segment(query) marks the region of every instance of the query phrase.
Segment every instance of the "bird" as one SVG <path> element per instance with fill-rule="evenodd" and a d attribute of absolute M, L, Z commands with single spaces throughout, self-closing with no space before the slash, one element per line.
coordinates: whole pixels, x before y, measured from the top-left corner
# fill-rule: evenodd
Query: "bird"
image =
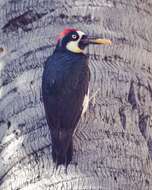
<path fill-rule="evenodd" d="M 85 48 L 90 44 L 111 44 L 111 40 L 92 37 L 77 29 L 70 28 L 66 28 L 58 35 L 56 47 L 52 55 L 49 56 L 45 62 L 42 77 L 42 96 L 46 118 L 50 131 L 52 143 L 52 157 L 53 161 L 56 165 L 56 169 L 60 165 L 68 166 L 72 160 L 73 152 L 73 138 L 74 132 L 81 117 L 86 111 L 88 106 L 89 100 L 89 93 L 90 71 L 88 63 L 88 55 L 85 54 Z"/>

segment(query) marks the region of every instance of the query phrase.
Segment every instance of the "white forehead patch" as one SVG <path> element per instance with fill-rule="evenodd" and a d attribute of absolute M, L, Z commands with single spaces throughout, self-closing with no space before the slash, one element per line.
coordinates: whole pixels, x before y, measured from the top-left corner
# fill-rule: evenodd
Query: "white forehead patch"
<path fill-rule="evenodd" d="M 67 42 L 66 48 L 70 51 L 76 53 L 80 53 L 84 51 L 78 47 L 80 46 L 78 45 L 80 40 L 81 39 L 84 34 L 85 36 L 85 33 L 81 31 L 75 31 L 78 33 L 79 37 L 80 38 L 76 41 L 72 41 L 68 43 Z"/>
<path fill-rule="evenodd" d="M 80 40 L 82 36 L 86 34 L 85 33 L 81 31 L 77 31 L 78 34 L 80 38 Z"/>

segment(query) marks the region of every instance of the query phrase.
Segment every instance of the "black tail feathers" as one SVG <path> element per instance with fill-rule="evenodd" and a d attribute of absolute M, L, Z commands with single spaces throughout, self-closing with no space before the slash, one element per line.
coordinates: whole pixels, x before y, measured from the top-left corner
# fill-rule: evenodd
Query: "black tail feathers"
<path fill-rule="evenodd" d="M 56 167 L 57 167 L 62 164 L 63 165 L 65 165 L 67 167 L 71 161 L 72 160 L 73 150 L 73 146 L 74 145 L 70 144 L 67 151 L 63 151 L 57 150 L 54 146 L 54 149 L 52 146 L 52 154 L 53 162 L 56 163 Z"/>
<path fill-rule="evenodd" d="M 64 139 L 64 142 L 60 141 L 60 139 L 55 140 L 57 141 L 52 141 L 52 154 L 53 162 L 56 163 L 56 169 L 59 165 L 63 164 L 61 165 L 65 165 L 66 169 L 67 167 L 71 161 L 72 160 L 73 152 L 73 145 L 72 140 L 69 141 L 68 139 Z"/>

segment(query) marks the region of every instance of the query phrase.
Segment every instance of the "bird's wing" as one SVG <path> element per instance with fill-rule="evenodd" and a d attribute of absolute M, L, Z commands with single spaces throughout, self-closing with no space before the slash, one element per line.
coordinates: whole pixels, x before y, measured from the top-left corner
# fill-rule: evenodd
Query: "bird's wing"
<path fill-rule="evenodd" d="M 51 58 L 51 60 L 48 60 L 44 70 L 42 82 L 42 93 L 47 122 L 49 126 L 51 132 L 52 144 L 52 156 L 53 160 L 57 165 L 64 164 L 68 165 L 72 158 L 73 147 L 72 138 L 73 133 L 79 120 L 81 116 L 85 94 L 87 94 L 90 75 L 89 69 L 87 63 L 81 59 L 76 62 L 72 62 L 68 59 L 62 59 L 62 57 L 57 56 L 57 58 Z"/>
<path fill-rule="evenodd" d="M 56 127 L 69 129 L 73 131 L 81 115 L 83 107 L 83 101 L 86 94 L 87 94 L 89 81 L 90 77 L 90 73 L 88 67 L 88 65 L 76 64 L 71 66 L 70 64 L 63 64 L 58 66 L 56 70 L 54 66 L 50 67 L 49 74 L 47 80 L 48 82 L 45 81 L 46 85 L 47 93 L 44 94 L 43 97 L 47 118 L 50 124 L 49 126 L 52 127 Z M 64 72 L 62 72 L 62 69 L 64 69 Z M 66 68 L 66 67 L 70 67 L 71 68 Z"/>

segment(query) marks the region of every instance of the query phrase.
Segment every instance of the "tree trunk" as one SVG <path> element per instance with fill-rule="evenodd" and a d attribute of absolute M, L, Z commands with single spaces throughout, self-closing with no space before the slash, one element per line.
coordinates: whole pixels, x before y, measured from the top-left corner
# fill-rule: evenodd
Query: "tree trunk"
<path fill-rule="evenodd" d="M 152 0 L 97 0 L 93 1 L 89 0 L 14 0 L 0 0 L 0 46 L 7 50 L 0 59 L 0 190 L 53 190 L 58 189 L 73 190 L 100 190 L 148 190 L 152 189 L 152 60 Z M 111 46 L 89 47 L 88 52 L 90 56 L 91 82 L 91 96 L 89 108 L 86 114 L 79 123 L 79 127 L 74 137 L 74 156 L 66 174 L 63 165 L 56 171 L 52 162 L 51 151 L 51 140 L 49 130 L 46 122 L 41 95 L 41 80 L 43 68 L 46 59 L 53 51 L 57 35 L 66 27 L 72 27 L 77 28 L 89 34 L 94 34 L 112 39 L 113 43 Z"/>

